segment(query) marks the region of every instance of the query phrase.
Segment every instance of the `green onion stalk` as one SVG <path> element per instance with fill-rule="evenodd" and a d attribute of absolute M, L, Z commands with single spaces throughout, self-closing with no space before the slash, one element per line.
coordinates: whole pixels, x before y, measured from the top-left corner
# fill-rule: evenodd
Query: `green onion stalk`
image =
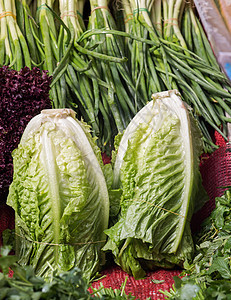
<path fill-rule="evenodd" d="M 109 0 L 109 4 L 110 11 L 112 14 L 114 18 L 114 22 L 115 20 L 117 30 L 122 31 L 124 32 L 125 30 L 126 22 L 125 24 L 124 15 L 122 1 L 111 1 Z"/>
<path fill-rule="evenodd" d="M 158 32 L 160 26 L 155 27 L 151 19 L 151 15 L 152 7 L 154 4 L 154 0 L 129 0 L 131 7 L 133 15 L 134 22 L 142 27 L 147 31 L 146 35 L 147 39 L 153 42 L 153 46 L 148 49 L 149 53 L 151 57 L 153 63 L 150 67 L 151 71 L 153 75 L 153 81 L 155 81 L 158 89 L 164 90 L 177 89 L 179 88 L 177 84 L 175 79 L 169 74 L 172 72 L 171 63 L 167 59 L 166 50 L 159 39 Z M 153 70 L 153 69 L 155 69 L 155 74 Z"/>
<path fill-rule="evenodd" d="M 85 24 L 83 17 L 84 19 L 84 12 L 85 0 L 77 0 L 76 3 L 76 7 L 78 20 L 80 25 L 81 26 L 83 31 L 87 30 L 86 29 Z"/>
<path fill-rule="evenodd" d="M 205 78 L 214 85 L 220 90 L 225 89 L 230 92 L 231 92 L 230 82 L 226 82 L 226 76 L 220 72 L 220 68 L 208 40 L 201 23 L 198 18 L 192 3 L 188 4 L 185 11 L 189 10 L 189 16 L 191 19 L 192 27 L 191 25 L 192 30 L 191 34 L 194 47 L 194 52 L 205 60 L 209 66 L 218 71 L 213 76 L 214 72 L 208 70 L 207 73 L 210 75 Z M 213 101 L 213 104 L 217 110 L 218 114 L 222 121 L 223 132 L 228 136 L 228 125 L 231 121 L 230 116 L 230 104 L 226 105 L 226 102 L 230 102 L 225 96 L 221 97 L 215 96 L 216 97 L 211 97 L 211 101 Z M 204 70 L 202 67 L 201 71 L 204 72 Z"/>
<path fill-rule="evenodd" d="M 32 66 L 39 67 L 41 67 L 42 62 L 41 61 L 40 53 L 44 51 L 41 50 L 42 46 L 42 42 L 37 43 L 35 39 L 38 39 L 38 26 L 32 16 L 32 13 L 26 0 L 16 0 L 15 2 L 16 6 L 17 18 L 17 23 L 27 43 L 31 58 L 31 62 Z"/>
<path fill-rule="evenodd" d="M 101 79 L 107 83 L 110 88 L 107 90 L 107 94 L 102 93 L 103 103 L 104 108 L 109 116 L 112 130 L 112 136 L 115 136 L 118 132 L 122 132 L 136 113 L 147 103 L 147 99 L 142 98 L 137 91 L 131 75 L 125 54 L 124 43 L 123 37 L 113 33 L 117 30 L 115 21 L 109 9 L 107 1 L 103 0 L 90 0 L 91 12 L 88 27 L 90 33 L 93 33 L 88 44 L 96 50 L 100 54 L 113 57 L 118 58 L 117 62 L 110 59 L 95 58 L 94 67 L 98 72 Z M 106 33 L 109 29 L 111 33 Z M 93 35 L 95 31 L 97 34 Z"/>
<path fill-rule="evenodd" d="M 12 0 L 1 0 L 0 3 L 0 66 L 6 65 L 16 70 L 19 70 L 25 66 L 31 67 L 31 59 L 29 49 L 23 34 L 20 29 L 17 23 L 16 18 L 16 11 L 15 2 Z"/>

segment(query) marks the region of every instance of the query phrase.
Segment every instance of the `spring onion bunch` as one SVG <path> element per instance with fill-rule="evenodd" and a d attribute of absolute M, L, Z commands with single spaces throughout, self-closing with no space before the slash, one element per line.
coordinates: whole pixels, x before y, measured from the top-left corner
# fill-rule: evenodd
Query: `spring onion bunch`
<path fill-rule="evenodd" d="M 108 99 L 114 99 L 115 91 L 111 85 L 99 72 L 97 61 L 103 62 L 108 61 L 115 64 L 123 62 L 126 59 L 122 57 L 117 57 L 112 53 L 105 53 L 93 50 L 99 45 L 92 45 L 81 38 L 86 29 L 82 17 L 84 2 L 74 0 L 74 1 L 59 0 L 60 20 L 60 28 L 58 38 L 58 44 L 61 60 L 53 73 L 54 79 L 50 87 L 55 86 L 58 81 L 62 82 L 63 92 L 65 93 L 66 105 L 73 108 L 77 112 L 78 118 L 83 117 L 86 122 L 92 127 L 92 134 L 98 138 L 98 144 L 102 150 L 109 150 L 113 142 L 114 135 L 123 130 L 126 126 L 116 128 L 115 124 L 119 124 L 114 120 L 119 120 L 120 116 L 120 112 L 116 104 L 112 105 L 113 114 L 109 109 Z M 67 58 L 65 53 L 68 53 Z"/>
<path fill-rule="evenodd" d="M 38 0 L 37 3 L 36 21 L 39 26 L 39 36 L 38 43 L 42 43 L 43 53 L 41 53 L 43 63 L 42 68 L 49 71 L 49 75 L 53 75 L 53 74 L 58 62 L 60 61 L 60 56 L 57 37 L 58 35 L 57 31 L 57 27 L 55 23 L 54 16 L 51 10 L 54 4 L 54 0 Z M 51 98 L 53 102 L 54 108 L 60 108 L 65 107 L 65 98 L 62 93 L 62 92 L 59 80 L 55 85 L 53 85 L 50 92 Z"/>
<path fill-rule="evenodd" d="M 149 13 L 153 2 L 152 0 L 144 1 L 125 0 L 123 3 L 124 7 L 124 15 L 125 29 L 128 34 L 132 35 L 136 39 L 127 39 L 127 46 L 128 56 L 130 56 L 130 63 L 133 77 L 136 83 L 137 89 L 139 89 L 145 99 L 151 99 L 151 94 L 168 89 L 178 89 L 174 79 L 169 77 L 167 71 L 169 70 L 169 66 L 165 58 L 165 55 L 162 46 L 155 50 L 154 55 L 152 55 L 150 50 L 153 45 L 147 42 L 153 40 L 154 43 L 158 42 Z M 156 69 L 157 67 L 164 71 L 162 73 L 158 73 Z M 147 39 L 147 41 L 142 43 L 139 41 L 143 38 Z"/>
<path fill-rule="evenodd" d="M 41 50 L 41 46 L 40 44 L 36 42 L 36 40 L 38 33 L 38 26 L 35 21 L 33 17 L 30 9 L 26 0 L 22 0 L 20 1 L 15 1 L 16 8 L 17 22 L 18 25 L 25 39 L 30 53 L 31 61 L 31 66 L 34 67 L 40 67 L 41 63 L 41 59 L 40 54 Z"/>
<path fill-rule="evenodd" d="M 184 38 L 186 44 L 189 50 L 193 50 L 193 52 L 205 60 L 208 66 L 210 66 L 218 71 L 214 77 L 213 73 L 211 69 L 212 68 L 208 68 L 207 73 L 207 80 L 210 81 L 210 77 L 214 78 L 218 84 L 218 88 L 220 89 L 223 87 L 230 92 L 231 90 L 229 84 L 222 80 L 223 75 L 219 74 L 220 68 L 216 60 L 215 56 L 209 43 L 203 28 L 193 9 L 193 6 L 188 4 L 184 9 L 184 13 L 181 18 L 182 28 L 182 34 Z M 221 98 L 216 96 L 214 99 L 214 105 L 217 110 L 221 112 L 219 116 L 222 120 L 222 125 L 226 134 L 227 132 L 227 122 L 230 122 L 230 118 L 228 116 L 230 113 L 230 109 L 226 106 L 225 102 L 229 102 L 228 99 L 224 102 Z M 224 108 L 225 114 L 221 111 L 220 106 Z M 200 69 L 202 72 L 206 71 L 205 68 Z"/>
<path fill-rule="evenodd" d="M 95 64 L 95 59 L 106 60 L 110 59 L 116 63 L 121 61 L 121 59 L 96 52 L 84 41 L 79 40 L 86 29 L 82 17 L 84 2 L 82 1 L 72 1 L 60 0 L 59 2 L 61 17 L 68 31 L 64 31 L 64 26 L 60 26 L 59 41 L 66 40 L 69 31 L 73 40 L 73 45 L 68 62 L 63 69 L 67 86 L 67 104 L 78 112 L 78 116 L 83 116 L 86 121 L 91 125 L 92 130 L 92 134 L 98 138 L 98 143 L 101 149 L 108 148 L 113 141 L 110 119 L 110 115 L 106 110 L 104 104 L 108 95 L 112 89 L 108 83 L 101 78 Z M 67 43 L 63 43 L 64 47 Z"/>
<path fill-rule="evenodd" d="M 162 24 L 162 34 L 159 41 L 170 41 L 167 53 L 167 60 L 171 62 L 172 72 L 180 87 L 185 100 L 194 108 L 194 112 L 199 122 L 204 135 L 204 139 L 213 147 L 206 124 L 208 124 L 216 130 L 227 140 L 227 135 L 226 122 L 230 122 L 231 119 L 226 116 L 231 114 L 230 103 L 230 94 L 227 90 L 231 91 L 226 78 L 220 71 L 220 70 L 201 24 L 197 18 L 194 10 L 192 1 L 187 3 L 181 0 L 161 1 L 155 4 L 160 6 L 159 10 L 160 14 L 159 18 L 154 20 L 153 23 Z M 154 6 L 153 10 L 156 10 L 154 1 Z M 157 21 L 163 19 L 162 23 Z M 183 48 L 176 47 L 178 45 Z M 223 127 L 223 131 L 219 130 Z"/>
<path fill-rule="evenodd" d="M 15 1 L 11 0 L 1 0 L 0 3 L 0 66 L 6 65 L 16 70 L 19 70 L 26 65 L 31 69 L 31 59 L 29 50 L 25 38 L 18 25 L 16 19 L 16 10 Z"/>
<path fill-rule="evenodd" d="M 99 137 L 99 123 L 97 105 L 96 103 L 99 96 L 94 87 L 94 77 L 97 77 L 91 69 L 91 62 L 82 54 L 77 49 L 82 48 L 78 43 L 78 39 L 82 34 L 85 29 L 85 26 L 83 21 L 81 12 L 83 9 L 83 3 L 76 1 L 59 0 L 60 15 L 62 20 L 69 31 L 64 30 L 64 26 L 61 25 L 58 39 L 60 44 L 62 44 L 61 51 L 66 52 L 68 35 L 68 31 L 71 36 L 73 41 L 73 46 L 71 50 L 70 56 L 62 71 L 64 75 L 64 79 L 66 83 L 66 91 L 67 105 L 77 111 L 79 115 L 84 117 L 84 118 L 91 126 L 93 135 Z M 76 47 L 73 47 L 75 43 Z"/>
<path fill-rule="evenodd" d="M 96 51 L 102 54 L 118 58 L 121 62 L 116 62 L 110 59 L 109 60 L 99 59 L 95 61 L 95 67 L 98 71 L 100 78 L 110 86 L 107 95 L 103 95 L 103 105 L 108 115 L 110 116 L 112 132 L 113 135 L 124 130 L 129 122 L 139 109 L 143 107 L 145 103 L 147 103 L 148 99 L 142 98 L 136 89 L 135 85 L 130 72 L 124 50 L 124 42 L 121 36 L 115 34 L 113 32 L 117 30 L 114 18 L 109 9 L 107 1 L 103 0 L 90 0 L 91 13 L 88 26 L 89 32 L 93 32 L 97 31 L 103 34 L 96 34 L 91 36 L 90 45 L 95 48 Z M 110 34 L 104 34 L 103 30 L 110 30 Z"/>
<path fill-rule="evenodd" d="M 231 95 L 224 87 L 228 87 L 226 76 L 219 69 L 216 64 L 210 47 L 209 54 L 209 63 L 199 51 L 203 51 L 198 43 L 196 52 L 193 48 L 188 47 L 182 32 L 189 38 L 187 41 L 190 46 L 190 36 L 188 31 L 191 31 L 191 39 L 194 31 L 194 43 L 197 44 L 202 35 L 195 37 L 197 30 L 193 21 L 196 17 L 191 5 L 187 4 L 182 0 L 171 0 L 167 1 L 161 0 L 148 1 L 140 0 L 129 0 L 123 2 L 125 17 L 125 22 L 127 22 L 126 31 L 132 39 L 128 45 L 131 50 L 131 66 L 134 65 L 133 72 L 135 80 L 140 79 L 139 83 L 145 91 L 145 85 L 141 83 L 145 81 L 145 72 L 150 66 L 153 77 L 153 81 L 161 90 L 178 89 L 181 93 L 184 99 L 193 109 L 194 114 L 199 123 L 204 136 L 205 150 L 211 152 L 215 147 L 206 125 L 212 126 L 216 130 L 227 140 L 226 128 L 225 123 L 231 120 L 227 115 L 231 115 L 230 103 Z M 190 13 L 190 17 L 194 19 L 182 30 L 182 19 L 186 10 L 185 6 L 189 5 Z M 147 84 L 146 89 L 148 95 L 151 91 L 147 89 L 150 88 L 156 91 L 155 85 Z M 134 55 L 134 49 L 139 47 L 138 54 Z M 137 40 L 145 45 L 137 46 Z M 204 50 L 208 46 L 208 42 L 204 42 Z M 148 46 L 148 52 L 141 51 Z M 205 33 L 202 38 L 205 40 Z"/>

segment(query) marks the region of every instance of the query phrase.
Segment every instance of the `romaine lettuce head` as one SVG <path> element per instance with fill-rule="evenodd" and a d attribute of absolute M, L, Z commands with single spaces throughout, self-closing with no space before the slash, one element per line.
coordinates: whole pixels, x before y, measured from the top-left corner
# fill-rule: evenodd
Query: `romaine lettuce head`
<path fill-rule="evenodd" d="M 194 247 L 190 227 L 190 221 L 194 210 L 199 208 L 207 197 L 202 185 L 201 176 L 199 170 L 199 157 L 203 149 L 201 134 L 186 104 L 181 101 L 180 94 L 175 90 L 154 94 L 152 99 L 133 119 L 125 131 L 119 145 L 114 165 L 114 179 L 113 188 L 121 188 L 123 192 L 119 200 L 121 208 L 117 224 L 105 231 L 109 238 L 108 242 L 104 247 L 105 251 L 111 250 L 114 255 L 116 263 L 122 267 L 127 273 L 133 274 L 135 278 L 142 278 L 145 274 L 144 269 L 152 269 L 158 267 L 170 268 L 176 265 L 182 266 L 183 262 L 192 258 Z"/>
<path fill-rule="evenodd" d="M 15 220 L 17 243 L 16 253 L 19 258 L 19 264 L 25 265 L 29 264 L 34 267 L 37 275 L 47 277 L 54 271 L 61 272 L 69 270 L 76 266 L 80 267 L 85 278 L 89 279 L 100 267 L 104 262 L 104 255 L 101 249 L 105 242 L 104 230 L 108 227 L 109 211 L 109 201 L 107 185 L 104 174 L 104 168 L 100 151 L 90 133 L 89 127 L 84 123 L 77 120 L 73 111 L 68 109 L 51 109 L 43 111 L 29 122 L 24 132 L 19 145 L 13 152 L 14 174 L 8 197 L 7 202 L 15 211 Z M 108 177 L 110 173 L 107 166 L 106 172 Z"/>

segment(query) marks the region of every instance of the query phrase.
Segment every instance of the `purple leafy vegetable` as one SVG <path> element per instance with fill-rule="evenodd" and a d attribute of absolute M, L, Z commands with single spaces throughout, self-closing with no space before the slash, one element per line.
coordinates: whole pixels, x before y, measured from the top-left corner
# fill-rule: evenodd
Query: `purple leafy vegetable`
<path fill-rule="evenodd" d="M 29 121 L 43 109 L 52 108 L 51 100 L 49 98 L 49 94 L 51 78 L 46 71 L 41 72 L 38 68 L 34 68 L 31 70 L 27 67 L 25 67 L 19 71 L 16 71 L 5 66 L 0 68 L 0 204 L 5 203 L 8 192 L 8 188 L 13 179 L 13 166 L 11 153 L 17 146 L 24 130 Z"/>

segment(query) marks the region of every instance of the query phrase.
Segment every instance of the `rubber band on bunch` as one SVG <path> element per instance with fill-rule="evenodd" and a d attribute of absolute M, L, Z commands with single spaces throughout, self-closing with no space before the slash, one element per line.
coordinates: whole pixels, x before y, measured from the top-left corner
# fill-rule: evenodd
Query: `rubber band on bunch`
<path fill-rule="evenodd" d="M 94 8 L 93 8 L 91 12 L 91 15 L 95 10 L 100 9 L 105 9 L 109 12 L 110 12 L 108 7 L 106 6 L 99 6 Z"/>
<path fill-rule="evenodd" d="M 163 26 L 162 22 L 154 22 L 153 24 L 155 25 L 157 30 L 160 31 L 162 31 L 162 24 Z"/>
<path fill-rule="evenodd" d="M 107 240 L 97 241 L 93 241 L 78 243 L 53 243 L 31 240 L 28 239 L 21 235 L 17 233 L 13 233 L 17 236 L 29 242 L 42 245 L 55 246 L 80 246 L 90 244 L 94 244 L 103 243 L 103 245 L 106 241 Z"/>
<path fill-rule="evenodd" d="M 173 26 L 178 26 L 178 19 L 176 18 L 169 18 L 171 19 L 164 20 L 164 27 Z"/>
<path fill-rule="evenodd" d="M 131 13 L 129 14 L 127 14 L 124 21 L 125 24 L 129 22 L 129 21 L 133 19 L 133 14 Z"/>
<path fill-rule="evenodd" d="M 10 16 L 14 18 L 15 21 L 16 19 L 16 15 L 14 14 L 10 11 L 8 12 L 6 12 L 0 13 L 0 19 L 4 18 L 5 17 Z"/>
<path fill-rule="evenodd" d="M 63 19 L 63 18 L 68 16 L 73 17 L 78 19 L 79 17 L 80 16 L 83 20 L 83 15 L 78 11 L 69 11 L 65 13 L 64 12 L 61 16 L 61 19 Z"/>

